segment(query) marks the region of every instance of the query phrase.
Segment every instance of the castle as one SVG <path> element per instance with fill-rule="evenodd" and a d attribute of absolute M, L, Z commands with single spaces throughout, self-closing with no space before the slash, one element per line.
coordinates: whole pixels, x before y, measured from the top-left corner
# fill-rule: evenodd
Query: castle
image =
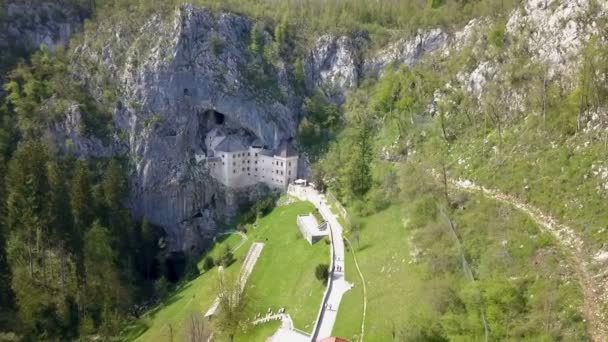
<path fill-rule="evenodd" d="M 298 154 L 291 142 L 286 140 L 282 141 L 276 150 L 266 149 L 262 142 L 258 139 L 249 142 L 240 135 L 225 135 L 219 130 L 214 129 L 206 136 L 206 144 L 208 151 L 207 164 L 212 177 L 227 187 L 232 188 L 240 188 L 249 186 L 259 183 L 266 183 L 270 188 L 286 190 L 288 185 L 297 178 L 298 162 Z"/>

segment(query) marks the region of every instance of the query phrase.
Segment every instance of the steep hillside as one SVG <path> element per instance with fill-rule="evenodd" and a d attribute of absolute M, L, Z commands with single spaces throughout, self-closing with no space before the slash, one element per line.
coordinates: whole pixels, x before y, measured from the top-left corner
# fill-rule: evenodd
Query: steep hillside
<path fill-rule="evenodd" d="M 370 82 L 348 92 L 344 129 L 324 159 L 317 166 L 317 177 L 340 194 L 357 215 L 365 216 L 394 201 L 394 195 L 385 196 L 404 174 L 386 171 L 375 175 L 366 165 L 383 169 L 385 161 L 397 162 L 401 165 L 419 165 L 436 175 L 438 184 L 446 183 L 443 205 L 453 211 L 460 206 L 457 196 L 447 190 L 449 180 L 467 179 L 499 192 L 544 217 L 567 226 L 571 230 L 555 232 L 554 237 L 566 253 L 566 259 L 572 268 L 570 279 L 578 282 L 585 294 L 581 310 L 589 323 L 589 333 L 592 339 L 600 341 L 606 338 L 605 316 L 608 302 L 601 284 L 605 282 L 607 235 L 604 211 L 606 203 L 605 178 L 602 165 L 606 155 L 606 92 L 602 81 L 606 74 L 608 44 L 603 40 L 606 29 L 606 8 L 598 2 L 529 1 L 505 17 L 475 19 L 448 39 L 445 44 L 410 68 L 395 64 L 395 70 L 386 71 L 377 83 Z"/>

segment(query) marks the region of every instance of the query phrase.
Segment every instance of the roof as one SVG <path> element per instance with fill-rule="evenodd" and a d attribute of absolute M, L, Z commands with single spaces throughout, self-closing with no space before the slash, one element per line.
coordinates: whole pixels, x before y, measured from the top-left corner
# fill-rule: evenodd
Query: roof
<path fill-rule="evenodd" d="M 215 151 L 228 152 L 246 151 L 248 148 L 242 141 L 241 137 L 234 135 L 228 135 L 215 147 Z"/>
<path fill-rule="evenodd" d="M 285 158 L 291 157 L 298 156 L 298 152 L 293 145 L 291 141 L 292 140 L 283 140 L 275 152 L 275 155 Z"/>

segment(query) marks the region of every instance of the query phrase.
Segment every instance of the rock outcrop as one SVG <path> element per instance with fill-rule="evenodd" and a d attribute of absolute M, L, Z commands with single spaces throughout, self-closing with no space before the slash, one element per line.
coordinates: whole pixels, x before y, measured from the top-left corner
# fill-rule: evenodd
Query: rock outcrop
<path fill-rule="evenodd" d="M 367 49 L 369 39 L 366 34 L 359 33 L 353 38 L 347 36 L 323 35 L 317 40 L 305 62 L 306 87 L 310 91 L 317 88 L 323 89 L 330 99 L 337 103 L 342 103 L 348 90 L 357 85 L 362 78 L 370 76 L 375 77 L 381 75 L 386 67 L 392 63 L 396 66 L 403 65 L 412 66 L 425 55 L 445 46 L 448 41 L 448 35 L 439 28 L 426 31 L 420 31 L 413 37 L 400 39 L 374 53 L 370 53 Z"/>
<path fill-rule="evenodd" d="M 324 88 L 325 91 L 334 102 L 339 103 L 343 103 L 345 93 L 348 89 L 357 85 L 361 76 L 361 68 L 362 64 L 360 58 L 367 39 L 366 35 L 360 35 L 354 39 L 346 36 L 338 37 L 334 35 L 328 34 L 320 37 L 310 52 L 304 65 L 305 69 L 305 81 L 307 90 L 310 92 L 317 88 Z"/>
<path fill-rule="evenodd" d="M 24 55 L 39 48 L 42 43 L 52 49 L 60 46 L 65 47 L 74 33 L 81 30 L 82 24 L 88 13 L 64 1 L 8 1 L 2 8 L 2 17 L 0 23 L 0 49 L 20 55 Z"/>

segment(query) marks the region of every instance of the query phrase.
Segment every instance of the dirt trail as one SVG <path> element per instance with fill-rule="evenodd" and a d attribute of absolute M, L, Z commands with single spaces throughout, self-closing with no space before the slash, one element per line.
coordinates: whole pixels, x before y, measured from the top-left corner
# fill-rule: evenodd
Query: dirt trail
<path fill-rule="evenodd" d="M 529 215 L 541 228 L 552 234 L 571 256 L 571 262 L 584 295 L 584 303 L 583 312 L 589 324 L 589 330 L 593 340 L 599 342 L 608 342 L 608 315 L 605 311 L 608 306 L 608 291 L 604 291 L 604 284 L 600 275 L 594 275 L 590 269 L 589 261 L 592 253 L 586 251 L 583 241 L 572 228 L 560 223 L 555 219 L 537 208 L 514 197 L 493 189 L 489 189 L 467 180 L 459 180 L 449 179 L 449 185 L 460 190 L 471 192 L 480 192 L 487 197 L 513 206 Z"/>

